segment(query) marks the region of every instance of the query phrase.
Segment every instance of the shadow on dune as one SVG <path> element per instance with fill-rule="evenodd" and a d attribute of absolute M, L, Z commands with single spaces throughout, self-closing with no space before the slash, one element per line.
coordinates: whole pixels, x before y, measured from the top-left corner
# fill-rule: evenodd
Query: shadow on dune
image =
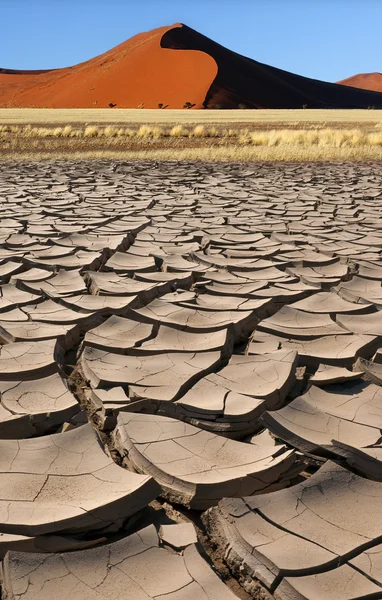
<path fill-rule="evenodd" d="M 200 50 L 210 55 L 218 64 L 218 73 L 209 90 L 204 102 L 204 108 L 340 108 L 367 108 L 371 106 L 382 109 L 382 93 L 368 91 L 311 79 L 260 63 L 229 50 L 187 26 L 175 27 L 165 32 L 161 40 L 161 47 L 176 50 Z"/>

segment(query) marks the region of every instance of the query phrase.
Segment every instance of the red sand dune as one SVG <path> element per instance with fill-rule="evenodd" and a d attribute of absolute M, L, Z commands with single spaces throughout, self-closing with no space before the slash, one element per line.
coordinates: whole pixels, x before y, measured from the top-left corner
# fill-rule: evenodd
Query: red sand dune
<path fill-rule="evenodd" d="M 197 108 L 303 108 L 365 108 L 372 105 L 382 109 L 382 94 L 319 81 L 293 74 L 258 62 L 234 53 L 181 23 L 137 35 L 109 51 L 89 61 L 67 68 L 44 71 L 18 71 L 0 68 L 0 107 L 90 108 L 95 107 L 108 107 L 110 102 L 120 108 L 157 108 L 159 103 L 172 108 L 182 108 L 187 101 Z"/>
<path fill-rule="evenodd" d="M 182 26 L 177 24 L 173 26 L 159 28 L 146 33 L 138 34 L 109 51 L 90 60 L 72 67 L 41 72 L 0 70 L 0 107 L 86 108 L 107 107 L 111 102 L 119 107 L 136 108 L 143 104 L 145 108 L 157 108 L 158 103 L 168 104 L 170 108 L 182 108 L 187 101 L 201 108 L 210 85 L 217 73 L 217 65 L 209 55 L 201 51 L 176 52 L 162 47 L 160 43 L 163 35 L 169 30 Z"/>
<path fill-rule="evenodd" d="M 371 73 L 358 74 L 338 82 L 339 84 L 378 92 L 382 92 L 382 74 L 377 72 Z"/>

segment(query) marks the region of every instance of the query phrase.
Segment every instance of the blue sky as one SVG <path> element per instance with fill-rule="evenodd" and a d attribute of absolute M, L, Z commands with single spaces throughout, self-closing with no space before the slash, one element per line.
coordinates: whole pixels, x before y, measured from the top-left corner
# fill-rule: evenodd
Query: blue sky
<path fill-rule="evenodd" d="M 183 22 L 234 51 L 259 61 L 306 76 L 329 81 L 336 81 L 360 72 L 382 72 L 381 32 L 382 28 L 382 0 L 0 0 L 1 35 L 0 40 L 0 67 L 19 69 L 57 68 L 71 65 L 88 59 L 107 50 L 139 32 L 177 22 Z"/>

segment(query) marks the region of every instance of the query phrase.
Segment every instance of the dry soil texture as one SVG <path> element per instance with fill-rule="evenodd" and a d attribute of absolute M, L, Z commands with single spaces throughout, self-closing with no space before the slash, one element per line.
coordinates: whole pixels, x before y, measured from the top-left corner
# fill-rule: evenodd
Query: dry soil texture
<path fill-rule="evenodd" d="M 79 163 L 50 161 L 0 165 L 0 546 L 2 599 L 11 600 L 127 600 L 207 600 L 243 598 L 290 600 L 353 600 L 382 598 L 382 317 L 382 183 L 378 164 L 265 165 L 88 161 Z"/>

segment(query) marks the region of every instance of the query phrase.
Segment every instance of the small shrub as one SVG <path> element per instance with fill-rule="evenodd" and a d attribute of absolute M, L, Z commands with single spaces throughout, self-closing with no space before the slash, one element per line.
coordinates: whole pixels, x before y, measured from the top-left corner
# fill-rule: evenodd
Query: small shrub
<path fill-rule="evenodd" d="M 193 130 L 191 134 L 192 137 L 205 137 L 206 133 L 205 127 L 202 125 L 197 125 Z"/>
<path fill-rule="evenodd" d="M 250 134 L 251 141 L 252 145 L 257 146 L 266 146 L 268 143 L 268 137 L 265 132 L 254 132 Z"/>
<path fill-rule="evenodd" d="M 16 125 L 1 125 L 0 128 L 0 133 L 17 133 L 20 131 L 20 127 Z"/>
<path fill-rule="evenodd" d="M 118 130 L 116 127 L 110 126 L 106 126 L 104 129 L 103 133 L 105 137 L 116 137 L 118 134 Z"/>
<path fill-rule="evenodd" d="M 137 135 L 138 138 L 147 138 L 156 139 L 160 138 L 161 134 L 161 129 L 157 127 L 151 127 L 147 125 L 142 125 L 139 129 L 136 135 Z"/>
<path fill-rule="evenodd" d="M 97 127 L 95 126 L 87 126 L 85 129 L 84 133 L 84 137 L 96 137 L 99 135 L 99 131 Z"/>
<path fill-rule="evenodd" d="M 239 144 L 244 145 L 251 144 L 253 140 L 251 134 L 248 129 L 246 129 L 241 131 L 240 131 L 238 139 Z"/>
<path fill-rule="evenodd" d="M 62 133 L 62 137 L 72 137 L 73 133 L 73 129 L 71 125 L 67 125 L 63 128 Z"/>
<path fill-rule="evenodd" d="M 179 125 L 174 126 L 170 131 L 170 136 L 175 137 L 181 137 L 185 135 L 185 132 L 182 125 L 179 124 Z"/>
<path fill-rule="evenodd" d="M 373 133 L 369 135 L 369 143 L 374 146 L 382 146 L 382 134 L 378 133 Z"/>
<path fill-rule="evenodd" d="M 136 131 L 135 130 L 130 128 L 125 128 L 127 129 L 122 130 L 124 135 L 128 137 L 134 137 L 136 135 Z"/>
<path fill-rule="evenodd" d="M 190 109 L 194 107 L 196 105 L 190 102 L 185 102 L 185 104 L 183 106 L 184 109 Z"/>
<path fill-rule="evenodd" d="M 236 134 L 235 130 L 231 129 L 225 129 L 222 134 L 222 137 L 225 138 L 231 138 L 236 136 Z"/>
<path fill-rule="evenodd" d="M 29 124 L 28 124 L 23 128 L 22 135 L 26 137 L 31 137 L 33 134 L 33 130 L 31 125 Z"/>

